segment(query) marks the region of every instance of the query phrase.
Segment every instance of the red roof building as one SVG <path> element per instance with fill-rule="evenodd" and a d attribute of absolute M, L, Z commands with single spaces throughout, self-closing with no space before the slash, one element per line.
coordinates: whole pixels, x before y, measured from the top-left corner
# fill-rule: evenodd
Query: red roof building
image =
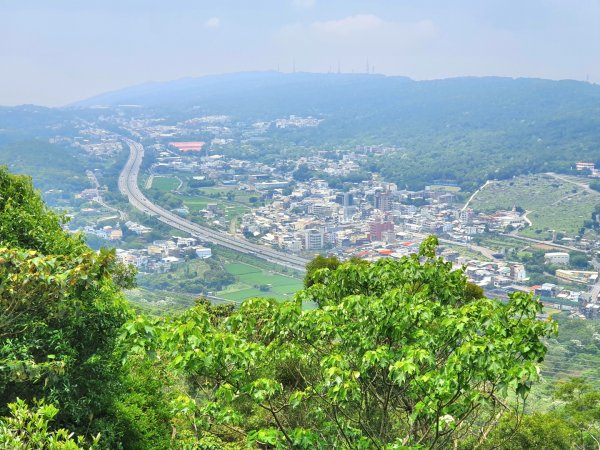
<path fill-rule="evenodd" d="M 176 148 L 180 151 L 185 153 L 186 152 L 201 152 L 206 142 L 200 141 L 192 141 L 190 142 L 170 142 L 169 145 Z"/>

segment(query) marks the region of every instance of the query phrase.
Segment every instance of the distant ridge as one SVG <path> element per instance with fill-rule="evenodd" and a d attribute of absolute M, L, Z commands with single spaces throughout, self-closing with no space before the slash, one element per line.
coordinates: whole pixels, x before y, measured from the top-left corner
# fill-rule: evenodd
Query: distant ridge
<path fill-rule="evenodd" d="M 362 84 L 361 80 L 370 79 L 387 79 L 394 83 L 412 81 L 405 77 L 386 77 L 382 75 L 352 74 L 329 74 L 307 73 L 301 72 L 290 74 L 273 71 L 263 72 L 240 72 L 217 75 L 210 75 L 198 77 L 187 77 L 171 81 L 157 82 L 149 82 L 97 95 L 70 105 L 72 107 L 86 107 L 98 105 L 109 106 L 115 106 L 121 104 L 140 104 L 146 106 L 167 106 L 171 104 L 192 104 L 202 100 L 209 100 L 218 96 L 247 95 L 257 91 L 288 89 L 293 86 L 306 88 L 311 85 L 316 90 L 327 87 L 355 85 Z"/>
<path fill-rule="evenodd" d="M 163 118 L 171 123 L 205 115 L 229 115 L 234 122 L 268 121 L 292 115 L 317 117 L 323 119 L 319 126 L 302 129 L 271 129 L 268 139 L 254 142 L 256 151 L 273 154 L 285 148 L 353 149 L 357 145 L 379 144 L 392 146 L 398 150 L 383 158 L 372 158 L 363 165 L 364 170 L 378 171 L 386 178 L 404 186 L 419 188 L 437 180 L 454 180 L 465 190 L 473 190 L 488 179 L 504 179 L 521 174 L 552 171 L 567 174 L 578 160 L 593 161 L 600 166 L 600 86 L 572 80 L 556 81 L 530 78 L 468 77 L 423 81 L 378 75 L 251 72 L 183 79 L 169 82 L 150 83 L 96 96 L 76 104 L 73 108 L 83 108 L 95 105 L 142 105 L 144 115 Z"/>
<path fill-rule="evenodd" d="M 507 113 L 526 116 L 587 108 L 597 108 L 600 103 L 600 87 L 589 83 L 569 80 L 557 81 L 530 78 L 466 77 L 424 81 L 415 81 L 405 77 L 359 74 L 282 73 L 272 71 L 268 72 L 248 72 L 214 75 L 163 82 L 151 82 L 98 95 L 70 105 L 76 108 L 95 106 L 138 105 L 169 110 L 196 109 L 199 113 L 224 114 L 267 118 L 289 114 L 339 114 L 347 116 L 357 112 L 359 116 L 368 111 L 373 114 L 390 113 L 412 116 L 427 110 L 434 116 L 441 112 L 452 114 L 477 113 L 487 117 L 486 109 L 495 115 Z"/>

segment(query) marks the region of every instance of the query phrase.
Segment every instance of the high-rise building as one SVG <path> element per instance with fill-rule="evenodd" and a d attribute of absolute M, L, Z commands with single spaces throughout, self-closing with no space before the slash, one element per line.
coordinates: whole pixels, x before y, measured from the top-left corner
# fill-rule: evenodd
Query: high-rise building
<path fill-rule="evenodd" d="M 384 233 L 389 232 L 394 232 L 394 224 L 391 222 L 372 222 L 369 227 L 369 238 L 371 242 L 378 241 L 382 241 Z"/>
<path fill-rule="evenodd" d="M 459 217 L 460 222 L 465 223 L 469 223 L 472 221 L 473 217 L 473 210 L 469 208 L 461 211 L 460 210 Z"/>
<path fill-rule="evenodd" d="M 392 210 L 392 194 L 386 191 L 384 192 L 377 192 L 375 195 L 375 208 L 385 212 Z"/>
<path fill-rule="evenodd" d="M 312 229 L 308 229 L 304 231 L 305 245 L 305 250 L 319 250 L 323 248 L 325 243 L 325 238 L 323 230 Z"/>
<path fill-rule="evenodd" d="M 345 207 L 354 205 L 353 198 L 353 194 L 349 192 L 344 192 L 346 193 L 337 193 L 336 196 L 335 202 Z"/>

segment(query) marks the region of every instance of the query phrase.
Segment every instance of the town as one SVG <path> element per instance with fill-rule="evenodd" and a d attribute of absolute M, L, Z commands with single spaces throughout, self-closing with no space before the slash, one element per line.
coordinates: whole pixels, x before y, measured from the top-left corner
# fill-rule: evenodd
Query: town
<path fill-rule="evenodd" d="M 527 212 L 519 205 L 487 212 L 473 206 L 474 195 L 467 199 L 455 182 L 440 181 L 413 191 L 385 180 L 378 174 L 363 170 L 370 157 L 402 152 L 403 148 L 380 145 L 357 145 L 349 149 L 318 149 L 304 154 L 284 156 L 271 160 L 252 153 L 253 145 L 268 140 L 269 135 L 281 129 L 318 127 L 323 118 L 291 116 L 270 122 L 234 123 L 226 115 L 203 116 L 168 125 L 159 119 L 134 118 L 118 115 L 105 120 L 119 126 L 146 147 L 146 168 L 139 181 L 147 196 L 155 203 L 190 221 L 250 242 L 309 259 L 318 254 L 334 255 L 340 259 L 358 258 L 372 261 L 382 258 L 398 258 L 415 253 L 426 235 L 436 234 L 440 240 L 439 255 L 458 268 L 463 268 L 471 281 L 485 289 L 488 295 L 503 298 L 513 291 L 535 292 L 547 305 L 587 317 L 599 317 L 597 255 L 600 249 L 600 241 L 595 233 L 573 236 L 554 231 L 547 241 L 519 234 L 532 225 Z M 159 234 L 141 216 L 134 220 L 104 200 L 110 189 L 98 183 L 97 176 L 103 178 L 103 168 L 89 167 L 88 176 L 94 186 L 77 194 L 81 207 L 72 211 L 71 229 L 115 246 L 121 262 L 135 265 L 142 274 L 170 272 L 190 258 L 206 259 L 213 257 L 211 245 L 199 238 Z M 53 141 L 68 142 L 96 160 L 107 160 L 124 151 L 120 136 L 103 129 L 101 124 L 83 124 L 77 138 L 54 137 Z M 600 175 L 592 162 L 574 162 L 575 171 L 590 179 Z M 128 245 L 123 236 L 137 236 L 146 244 Z M 527 260 L 527 252 L 534 252 L 543 269 Z M 101 212 L 112 209 L 115 215 L 102 216 Z M 197 136 L 211 139 L 193 140 Z M 577 263 L 569 259 L 574 255 Z"/>

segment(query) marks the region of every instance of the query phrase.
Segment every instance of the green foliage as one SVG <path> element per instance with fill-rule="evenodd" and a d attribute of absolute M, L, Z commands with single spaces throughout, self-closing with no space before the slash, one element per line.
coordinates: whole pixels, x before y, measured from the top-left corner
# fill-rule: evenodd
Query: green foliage
<path fill-rule="evenodd" d="M 473 283 L 469 282 L 468 282 L 465 288 L 465 299 L 468 300 L 474 300 L 484 298 L 485 296 L 484 289 L 479 286 Z"/>
<path fill-rule="evenodd" d="M 89 181 L 85 175 L 85 168 L 78 156 L 82 150 L 66 146 L 51 144 L 46 140 L 32 139 L 33 135 L 37 138 L 45 132 L 41 130 L 36 131 L 21 127 L 21 131 L 26 130 L 25 135 L 13 143 L 2 143 L 0 138 L 0 162 L 7 165 L 12 173 L 27 173 L 35 179 L 35 186 L 43 191 L 53 190 L 52 199 L 65 196 L 69 198 L 72 194 L 90 186 Z M 1 121 L 4 135 L 6 131 L 6 121 Z"/>
<path fill-rule="evenodd" d="M 316 174 L 313 170 L 309 169 L 309 168 L 306 164 L 302 164 L 298 166 L 298 167 L 292 174 L 294 180 L 299 181 L 307 181 L 315 176 Z"/>
<path fill-rule="evenodd" d="M 224 268 L 218 257 L 215 257 L 204 260 L 194 259 L 190 261 L 183 262 L 174 271 L 162 274 L 142 275 L 138 280 L 140 285 L 149 289 L 155 290 L 157 289 L 196 294 L 209 291 L 218 291 L 231 284 L 235 281 L 234 276 L 228 273 Z"/>
<path fill-rule="evenodd" d="M 337 257 L 333 256 L 326 256 L 318 255 L 307 264 L 306 265 L 306 273 L 304 279 L 304 286 L 309 287 L 318 282 L 320 274 L 324 272 L 318 272 L 322 269 L 334 270 L 338 268 L 341 263 Z"/>
<path fill-rule="evenodd" d="M 510 416 L 501 421 L 488 442 L 482 446 L 485 449 L 494 449 L 499 448 L 509 450 L 520 450 L 524 449 L 533 450 L 565 450 L 579 448 L 573 446 L 573 441 L 575 437 L 573 434 L 574 430 L 561 418 L 551 413 L 536 413 L 524 416 L 520 419 L 513 416 Z"/>
<path fill-rule="evenodd" d="M 47 209 L 39 194 L 34 188 L 29 177 L 20 175 L 10 175 L 5 167 L 0 166 L 0 245 L 35 250 L 45 254 L 68 254 L 85 250 L 85 245 L 80 237 L 73 237 L 63 232 L 61 226 L 65 221 L 65 217 L 53 213 Z"/>
<path fill-rule="evenodd" d="M 560 333 L 548 341 L 548 351 L 542 371 L 542 375 L 550 385 L 554 385 L 562 379 L 573 377 L 584 377 L 596 389 L 600 389 L 600 321 L 594 320 L 584 320 L 566 317 L 562 314 L 557 314 L 555 319 L 559 326 Z"/>
<path fill-rule="evenodd" d="M 332 189 L 338 189 L 347 190 L 358 183 L 365 180 L 370 180 L 372 177 L 372 173 L 365 171 L 355 171 L 343 176 L 335 176 L 328 174 L 322 174 L 322 177 L 328 184 Z"/>
<path fill-rule="evenodd" d="M 490 439 L 482 448 L 501 448 L 510 450 L 529 449 L 535 450 L 558 449 L 570 450 L 581 449 L 597 449 L 600 444 L 600 392 L 594 389 L 581 378 L 573 378 L 559 382 L 554 392 L 554 404 L 552 410 L 524 416 L 522 420 L 514 416 L 507 416 L 494 431 Z"/>
<path fill-rule="evenodd" d="M 206 179 L 202 180 L 198 180 L 192 178 L 192 179 L 188 180 L 188 185 L 190 188 L 194 188 L 209 187 L 215 186 L 216 182 L 214 180 Z"/>
<path fill-rule="evenodd" d="M 47 209 L 27 177 L 9 175 L 5 169 L 0 169 L 0 306 L 3 312 L 0 321 L 0 411 L 6 411 L 6 405 L 21 398 L 29 402 L 35 398 L 43 398 L 59 407 L 58 421 L 70 429 L 88 437 L 102 431 L 104 445 L 112 446 L 118 438 L 106 418 L 113 414 L 113 400 L 120 387 L 122 369 L 114 351 L 118 330 L 131 315 L 119 291 L 121 287 L 131 285 L 133 273 L 118 264 L 114 252 L 104 250 L 96 254 L 85 245 L 80 236 L 71 236 L 62 229 L 62 218 Z"/>
<path fill-rule="evenodd" d="M 577 252 L 570 252 L 569 265 L 576 269 L 585 269 L 589 267 L 589 259 L 585 253 Z"/>
<path fill-rule="evenodd" d="M 23 400 L 17 399 L 15 403 L 9 403 L 10 417 L 0 418 L 0 448 L 15 450 L 79 450 L 84 448 L 84 439 L 81 435 L 74 439 L 72 433 L 65 429 L 59 429 L 52 432 L 49 428 L 49 424 L 56 416 L 59 410 L 52 405 L 39 402 L 35 405 L 35 409 L 30 409 Z M 92 439 L 90 450 L 96 448 L 100 438 L 100 434 Z"/>
<path fill-rule="evenodd" d="M 542 305 L 529 295 L 514 294 L 507 305 L 486 298 L 466 299 L 467 283 L 462 271 L 452 271 L 451 265 L 435 257 L 435 238 L 424 242 L 420 253 L 397 261 L 385 259 L 373 264 L 342 263 L 336 270 L 321 269 L 318 281 L 296 295 L 297 301 L 279 303 L 259 298 L 246 301 L 230 316 L 216 322 L 203 304 L 177 317 L 151 320 L 140 318 L 126 325 L 123 336 L 133 354 L 140 353 L 167 361 L 171 370 L 188 378 L 190 392 L 180 400 L 179 412 L 187 417 L 189 426 L 198 440 L 208 438 L 268 448 L 443 448 L 459 438 L 488 432 L 505 409 L 508 397 L 525 398 L 532 382 L 538 379 L 538 365 L 547 350 L 541 340 L 555 331 L 554 323 L 535 319 Z M 321 309 L 302 310 L 302 301 L 319 301 Z"/>
<path fill-rule="evenodd" d="M 169 192 L 157 190 L 150 190 L 146 192 L 146 193 L 149 198 L 155 202 L 169 209 L 173 209 L 180 208 L 184 206 L 183 200 L 176 195 Z"/>
<path fill-rule="evenodd" d="M 171 444 L 172 422 L 171 402 L 179 390 L 178 386 L 165 370 L 164 366 L 158 363 L 154 364 L 139 358 L 130 358 L 125 365 L 125 374 L 121 381 L 123 389 L 115 398 L 114 407 L 116 411 L 115 416 L 112 420 L 118 436 L 118 443 L 126 449 L 137 450 L 160 450 L 170 448 Z"/>

